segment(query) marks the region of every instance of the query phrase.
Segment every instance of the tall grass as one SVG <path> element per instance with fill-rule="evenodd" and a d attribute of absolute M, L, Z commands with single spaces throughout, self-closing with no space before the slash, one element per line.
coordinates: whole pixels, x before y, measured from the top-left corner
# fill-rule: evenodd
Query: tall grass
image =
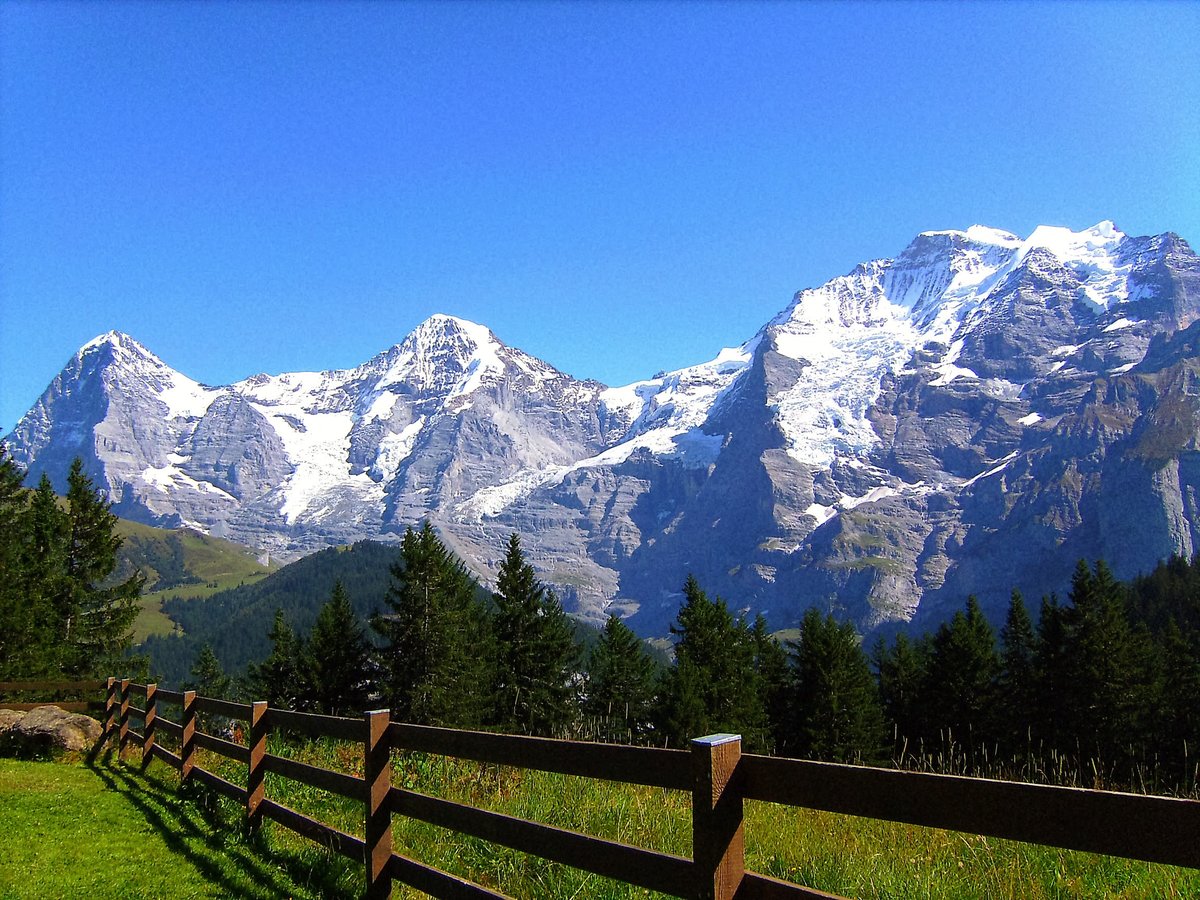
<path fill-rule="evenodd" d="M 1200 872 L 1015 842 L 756 802 L 746 803 L 747 868 L 844 896 L 878 900 L 910 898 L 1163 898 L 1200 896 Z M 419 753 L 397 753 L 393 759 L 395 784 L 462 803 L 678 855 L 690 856 L 690 798 L 686 793 L 482 764 Z M 517 897 L 569 900 L 647 897 L 651 893 L 396 815 L 393 821 L 395 851 Z M 362 836 L 362 805 L 275 776 L 267 776 L 267 796 L 337 827 Z M 361 748 L 329 741 L 295 744 L 273 739 L 271 752 L 351 774 L 361 774 Z M 308 843 L 284 829 L 267 825 L 272 846 L 292 853 Z M 227 774 L 239 782 L 244 776 L 235 765 Z M 941 761 L 950 770 L 962 763 L 947 757 Z M 418 896 L 398 887 L 396 896 Z"/>

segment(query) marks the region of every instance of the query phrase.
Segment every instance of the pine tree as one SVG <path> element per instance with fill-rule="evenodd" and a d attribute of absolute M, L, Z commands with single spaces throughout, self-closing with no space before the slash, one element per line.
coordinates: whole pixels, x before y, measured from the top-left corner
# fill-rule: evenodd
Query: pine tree
<path fill-rule="evenodd" d="M 747 748 L 758 752 L 767 748 L 766 718 L 754 665 L 754 642 L 744 621 L 734 619 L 723 599 L 710 600 L 690 574 L 684 587 L 684 602 L 670 631 L 679 637 L 675 647 L 676 663 L 663 680 L 661 693 L 662 707 L 659 716 L 661 727 L 676 745 L 685 745 L 689 739 L 715 733 L 740 733 Z"/>
<path fill-rule="evenodd" d="M 890 722 L 894 738 L 896 759 L 901 764 L 911 756 L 920 755 L 920 749 L 927 730 L 924 692 L 930 653 L 928 638 L 913 642 L 903 633 L 898 633 L 890 649 L 881 640 L 876 646 L 874 654 L 881 699 L 886 722 Z"/>
<path fill-rule="evenodd" d="M 766 717 L 767 737 L 766 751 L 771 752 L 781 751 L 785 740 L 790 701 L 794 686 L 787 651 L 768 631 L 765 617 L 760 613 L 756 617 L 750 634 L 754 649 L 754 666 L 759 689 L 760 701 Z"/>
<path fill-rule="evenodd" d="M 1031 710 L 1035 725 L 1035 733 L 1048 747 L 1061 750 L 1072 749 L 1069 720 L 1071 716 L 1070 706 L 1072 702 L 1068 656 L 1068 639 L 1064 611 L 1055 595 L 1041 599 L 1035 649 L 1035 674 L 1037 686 L 1036 702 Z"/>
<path fill-rule="evenodd" d="M 941 625 L 932 640 L 925 694 L 929 710 L 934 718 L 930 724 L 939 729 L 941 739 L 949 746 L 965 749 L 970 760 L 976 760 L 975 751 L 987 745 L 993 729 L 991 713 L 994 695 L 994 684 L 999 668 L 994 632 L 984 616 L 975 597 L 970 596 L 964 610 L 956 613 L 950 623 Z"/>
<path fill-rule="evenodd" d="M 883 722 L 876 685 L 853 627 L 850 623 L 839 624 L 831 615 L 823 615 L 811 607 L 803 616 L 800 640 L 792 645 L 795 670 L 794 717 L 787 748 L 790 754 L 836 762 L 857 762 L 876 759 L 882 742 Z"/>
<path fill-rule="evenodd" d="M 246 680 L 246 690 L 254 700 L 266 700 L 270 706 L 287 709 L 304 710 L 309 707 L 309 689 L 301 675 L 301 656 L 304 651 L 303 643 L 287 622 L 282 609 L 276 609 L 273 625 L 269 635 L 272 646 L 271 652 L 265 660 L 249 668 Z"/>
<path fill-rule="evenodd" d="M 137 603 L 144 581 L 140 571 L 120 583 L 112 584 L 108 582 L 115 568 L 122 540 L 115 530 L 117 517 L 110 512 L 110 504 L 98 494 L 89 478 L 84 474 L 81 460 L 76 457 L 69 471 L 67 500 L 70 535 L 66 556 L 63 604 L 70 611 L 68 620 L 74 619 L 73 635 L 68 636 L 68 657 L 64 665 L 65 674 L 84 677 L 118 671 L 132 642 L 132 626 L 138 611 Z"/>
<path fill-rule="evenodd" d="M 30 624 L 27 628 L 22 669 L 27 676 L 41 675 L 54 676 L 62 674 L 68 658 L 75 624 L 74 610 L 67 601 L 69 596 L 64 585 L 70 527 L 67 515 L 61 508 L 47 475 L 43 474 L 36 489 L 31 496 L 22 568 L 25 576 L 24 587 Z"/>
<path fill-rule="evenodd" d="M 655 663 L 647 653 L 640 639 L 617 616 L 610 616 L 599 639 L 592 649 L 588 659 L 586 697 L 583 711 L 596 722 L 601 740 L 638 743 L 650 733 L 654 693 Z"/>
<path fill-rule="evenodd" d="M 23 487 L 24 473 L 11 458 L 5 445 L 0 442 L 0 681 L 20 679 L 38 674 L 31 662 L 31 650 L 36 645 L 37 623 L 34 598 L 30 596 L 26 567 L 25 545 L 28 540 L 29 493 Z"/>
<path fill-rule="evenodd" d="M 210 645 L 203 645 L 191 670 L 191 679 L 183 686 L 188 690 L 195 690 L 199 696 L 221 699 L 228 699 L 232 692 L 232 679 L 225 672 Z"/>
<path fill-rule="evenodd" d="M 1145 635 L 1135 634 L 1126 616 L 1123 589 L 1102 561 L 1096 563 L 1092 572 L 1081 559 L 1072 578 L 1071 605 L 1064 610 L 1069 697 L 1068 712 L 1069 738 L 1076 742 L 1084 755 L 1081 764 L 1091 755 L 1098 764 L 1112 764 L 1122 757 L 1126 748 L 1144 740 L 1145 729 L 1140 712 L 1148 703 Z"/>
<path fill-rule="evenodd" d="M 525 560 L 518 536 L 514 533 L 510 537 L 506 555 L 501 565 L 494 597 L 497 608 L 495 627 L 497 652 L 496 723 L 502 730 L 537 735 L 552 735 L 560 732 L 571 722 L 575 712 L 575 692 L 573 684 L 579 661 L 579 651 L 565 613 L 556 598 L 537 579 L 533 569 Z"/>
<path fill-rule="evenodd" d="M 427 520 L 419 531 L 407 530 L 401 543 L 400 558 L 391 570 L 393 582 L 385 601 L 392 612 L 374 617 L 372 625 L 386 640 L 380 652 L 385 697 L 391 705 L 393 718 L 418 724 L 473 728 L 485 723 L 493 705 L 494 655 L 489 615 L 475 597 L 476 584 L 463 565 L 443 546 Z"/>
<path fill-rule="evenodd" d="M 342 582 L 338 580 L 335 584 L 330 599 L 321 609 L 302 655 L 305 678 L 318 712 L 338 716 L 362 712 L 367 705 L 372 685 L 371 646 L 366 637 L 364 627 L 355 614 Z"/>
<path fill-rule="evenodd" d="M 1000 669 L 997 678 L 997 725 L 998 735 L 1013 753 L 1022 753 L 1032 742 L 1034 721 L 1032 715 L 1037 700 L 1036 645 L 1033 625 L 1020 592 L 1014 589 L 1004 626 L 1001 631 Z"/>

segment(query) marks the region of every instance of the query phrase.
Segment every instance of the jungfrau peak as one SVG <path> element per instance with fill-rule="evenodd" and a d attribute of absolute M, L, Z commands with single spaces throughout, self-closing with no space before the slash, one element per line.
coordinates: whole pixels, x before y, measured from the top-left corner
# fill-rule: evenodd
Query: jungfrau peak
<path fill-rule="evenodd" d="M 765 612 L 774 627 L 788 627 L 813 603 L 851 618 L 864 630 L 918 616 L 934 620 L 971 593 L 998 610 L 1015 586 L 1031 597 L 1063 587 L 1077 557 L 1107 558 L 1122 577 L 1150 567 L 1164 555 L 1198 550 L 1197 369 L 1200 261 L 1176 234 L 1131 238 L 1104 222 L 1083 231 L 1041 226 L 1026 239 L 984 226 L 920 233 L 898 257 L 866 262 L 818 287 L 803 290 L 751 339 L 701 364 L 616 389 L 575 379 L 501 342 L 484 326 L 440 314 L 429 318 L 398 344 L 352 370 L 256 376 L 226 387 L 206 387 L 173 370 L 126 335 L 111 332 L 81 349 L 7 440 L 19 462 L 60 482 L 77 454 L 126 516 L 156 523 L 190 525 L 287 556 L 362 537 L 390 537 L 426 517 L 485 579 L 494 571 L 509 533 L 516 530 L 539 572 L 585 618 L 619 611 L 645 633 L 665 633 L 688 572 L 739 608 Z"/>

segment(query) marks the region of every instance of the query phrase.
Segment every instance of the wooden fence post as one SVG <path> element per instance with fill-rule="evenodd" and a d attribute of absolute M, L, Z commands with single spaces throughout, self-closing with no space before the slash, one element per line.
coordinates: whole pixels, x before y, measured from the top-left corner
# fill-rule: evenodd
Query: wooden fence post
<path fill-rule="evenodd" d="M 120 706 L 118 738 L 118 761 L 122 758 L 129 740 L 129 716 L 130 700 L 129 693 L 130 679 L 121 679 L 120 684 Z"/>
<path fill-rule="evenodd" d="M 696 880 L 694 896 L 699 900 L 732 900 L 743 880 L 744 868 L 743 801 L 735 775 L 741 752 L 741 735 L 716 734 L 691 740 L 693 781 L 693 855 Z"/>
<path fill-rule="evenodd" d="M 180 772 L 181 776 L 181 782 L 185 784 L 190 782 L 195 762 L 196 707 L 195 706 L 196 694 L 195 690 L 183 691 L 183 699 L 180 725 L 182 730 L 180 750 L 181 764 Z"/>
<path fill-rule="evenodd" d="M 251 704 L 251 716 L 249 722 L 249 762 L 247 778 L 247 788 L 246 811 L 248 828 L 255 831 L 261 824 L 262 815 L 259 807 L 265 796 L 265 775 L 264 758 L 266 754 L 267 724 L 267 715 L 268 703 L 264 701 L 256 701 Z"/>
<path fill-rule="evenodd" d="M 115 677 L 109 676 L 106 682 L 105 711 L 105 720 L 101 740 L 101 746 L 111 739 L 117 727 L 116 717 L 117 705 L 117 681 Z"/>
<path fill-rule="evenodd" d="M 155 741 L 157 710 L 156 683 L 151 683 L 146 685 L 146 698 L 141 765 L 143 769 L 147 767 L 153 756 Z"/>
<path fill-rule="evenodd" d="M 364 759 L 364 773 L 366 784 L 365 860 L 366 866 L 366 897 L 370 900 L 382 900 L 391 896 L 392 882 L 388 867 L 392 853 L 391 809 L 388 796 L 392 786 L 391 746 L 389 738 L 390 711 L 384 709 L 365 712 L 366 728 L 366 739 Z"/>

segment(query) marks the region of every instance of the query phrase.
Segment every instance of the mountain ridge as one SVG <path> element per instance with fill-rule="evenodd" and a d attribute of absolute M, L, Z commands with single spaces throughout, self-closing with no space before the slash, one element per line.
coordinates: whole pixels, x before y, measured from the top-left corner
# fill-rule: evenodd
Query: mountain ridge
<path fill-rule="evenodd" d="M 617 388 L 580 380 L 501 342 L 486 327 L 439 313 L 398 343 L 354 369 L 253 376 L 225 387 L 208 387 L 176 372 L 132 339 L 112 332 L 84 346 L 9 437 L 15 457 L 32 470 L 53 473 L 77 454 L 129 518 L 196 527 L 289 557 L 330 544 L 393 535 L 424 518 L 485 578 L 494 569 L 507 533 L 519 530 L 540 573 L 584 619 L 619 611 L 645 633 L 664 633 L 688 571 L 740 608 L 766 612 L 776 627 L 788 627 L 812 603 L 838 606 L 865 631 L 955 603 L 948 593 L 981 588 L 994 609 L 1012 587 L 1042 591 L 1036 572 L 1047 556 L 1076 546 L 1105 551 L 1102 517 L 1088 506 L 1104 481 L 1137 483 L 1135 505 L 1153 496 L 1163 514 L 1188 524 L 1169 527 L 1139 563 L 1147 570 L 1161 557 L 1194 550 L 1190 442 L 1175 442 L 1182 475 L 1169 487 L 1140 478 L 1126 431 L 1151 431 L 1161 395 L 1192 414 L 1193 401 L 1173 389 L 1194 349 L 1176 338 L 1200 317 L 1200 261 L 1177 234 L 1128 238 L 1109 221 L 1080 232 L 1042 225 L 1026 239 L 984 226 L 920 233 L 897 257 L 868 261 L 818 287 L 805 289 L 749 339 L 705 362 Z M 1111 454 L 1104 476 L 1054 503 L 1030 460 L 1054 458 L 1052 481 L 1082 477 L 1066 462 Z M 1082 442 L 1080 421 L 1116 416 L 1106 384 L 1147 397 L 1112 431 Z M 1030 533 L 1041 556 L 1003 567 L 992 534 Z M 1157 377 L 1137 369 L 1154 345 L 1164 364 Z M 1015 577 L 998 589 L 989 582 L 1007 567 Z"/>

